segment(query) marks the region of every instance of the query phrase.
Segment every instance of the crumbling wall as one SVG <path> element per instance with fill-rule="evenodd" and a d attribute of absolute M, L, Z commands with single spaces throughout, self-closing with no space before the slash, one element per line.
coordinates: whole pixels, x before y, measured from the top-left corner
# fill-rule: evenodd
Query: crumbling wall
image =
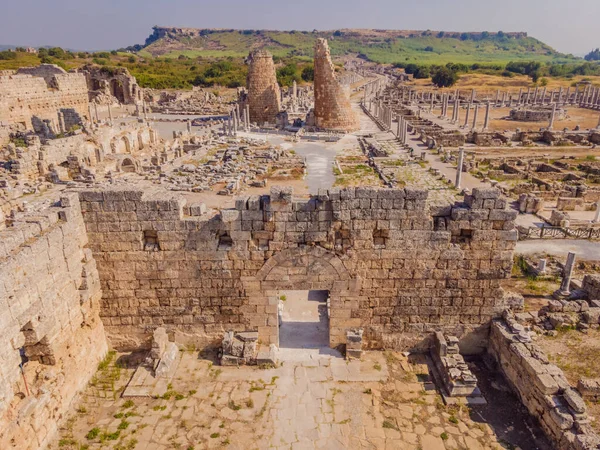
<path fill-rule="evenodd" d="M 314 52 L 314 98 L 315 96 L 314 108 L 315 122 L 316 126 L 323 129 L 345 131 L 347 132 L 356 130 L 360 128 L 358 118 L 352 110 L 347 92 L 337 79 L 334 66 L 331 60 L 329 48 L 326 39 L 318 38 L 315 44 Z"/>
<path fill-rule="evenodd" d="M 403 189 L 349 188 L 327 190 L 307 200 L 293 200 L 291 189 L 273 188 L 270 196 L 254 196 L 237 200 L 235 208 L 204 214 L 204 208 L 184 208 L 184 201 L 174 194 L 114 190 L 82 192 L 80 198 L 91 247 L 98 262 L 103 294 L 101 315 L 114 344 L 124 348 L 146 344 L 153 329 L 162 325 L 182 342 L 189 340 L 202 345 L 220 342 L 224 331 L 258 331 L 262 343 L 278 343 L 277 292 L 284 289 L 328 289 L 331 301 L 330 346 L 345 344 L 347 328 L 364 328 L 364 348 L 390 347 L 406 349 L 429 344 L 422 342 L 427 333 L 441 328 L 463 338 L 487 323 L 507 306 L 499 280 L 509 276 L 512 266 L 512 252 L 518 235 L 513 224 L 517 212 L 506 210 L 506 202 L 495 189 L 474 189 L 466 204 L 429 211 L 426 205 L 427 190 Z M 473 352 L 486 346 L 486 326 L 468 342 Z"/>
<path fill-rule="evenodd" d="M 80 117 L 79 124 L 88 116 L 88 95 L 85 79 L 81 74 L 67 73 L 54 75 L 48 84 L 44 78 L 30 75 L 10 75 L 0 76 L 0 122 L 9 125 L 20 125 L 22 129 L 34 130 L 41 133 L 46 127 L 55 134 L 66 131 L 62 109 L 67 113 L 69 127 L 75 122 L 74 115 L 76 114 Z"/>
<path fill-rule="evenodd" d="M 562 371 L 555 364 L 551 364 L 539 346 L 522 340 L 522 325 L 516 324 L 517 329 L 503 321 L 493 321 L 491 330 L 489 352 L 498 363 L 502 372 L 529 412 L 538 419 L 544 431 L 557 447 L 564 450 L 591 450 L 599 448 L 600 441 L 591 428 L 587 414 L 585 403 L 577 391 L 570 386 Z"/>
<path fill-rule="evenodd" d="M 97 66 L 93 64 L 87 64 L 77 69 L 78 74 L 84 74 L 89 94 L 89 100 L 101 104 L 111 104 L 115 102 L 122 104 L 141 104 L 143 91 L 139 86 L 136 79 L 129 72 L 126 68 L 122 67 L 117 68 L 113 67 Z"/>
<path fill-rule="evenodd" d="M 251 122 L 256 123 L 260 126 L 266 123 L 275 124 L 277 114 L 281 111 L 280 96 L 280 89 L 278 84 L 272 55 L 268 52 L 263 50 L 256 50 L 250 53 L 247 80 L 249 114 Z"/>
<path fill-rule="evenodd" d="M 77 394 L 85 387 L 107 350 L 103 326 L 98 316 L 100 295 L 100 285 L 95 263 L 90 250 L 86 248 L 87 238 L 77 196 L 71 194 L 64 197 L 60 205 L 17 218 L 15 225 L 0 232 L 0 449 L 43 449 L 56 433 L 59 421 L 63 418 Z"/>

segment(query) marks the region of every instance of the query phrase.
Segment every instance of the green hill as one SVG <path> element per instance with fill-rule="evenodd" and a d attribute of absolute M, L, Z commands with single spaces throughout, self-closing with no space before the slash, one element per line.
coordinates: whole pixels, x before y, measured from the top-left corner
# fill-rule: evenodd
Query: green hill
<path fill-rule="evenodd" d="M 445 64 L 449 62 L 469 64 L 478 63 L 505 63 L 509 61 L 530 60 L 549 62 L 565 62 L 577 59 L 570 55 L 563 55 L 542 42 L 523 33 L 496 33 L 480 32 L 472 33 L 346 29 L 334 31 L 282 31 L 260 30 L 208 29 L 154 27 L 152 34 L 139 54 L 143 56 L 188 57 L 237 57 L 246 56 L 250 49 L 262 48 L 271 51 L 275 57 L 289 57 L 312 58 L 314 41 L 319 37 L 328 38 L 333 56 L 360 55 L 366 59 L 381 63 Z"/>

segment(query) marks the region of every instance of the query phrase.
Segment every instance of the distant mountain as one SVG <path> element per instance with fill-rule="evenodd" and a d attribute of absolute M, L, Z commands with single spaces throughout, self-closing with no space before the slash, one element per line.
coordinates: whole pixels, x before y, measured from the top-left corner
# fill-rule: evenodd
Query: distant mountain
<path fill-rule="evenodd" d="M 333 55 L 340 56 L 348 54 L 361 56 L 366 59 L 382 63 L 412 62 L 422 64 L 469 63 L 505 63 L 511 60 L 536 60 L 540 61 L 561 60 L 573 60 L 574 56 L 561 54 L 548 45 L 522 32 L 509 33 L 499 32 L 459 32 L 399 30 L 349 29 L 322 31 L 286 31 L 264 30 L 208 29 L 168 27 L 156 26 L 140 51 L 140 46 L 131 49 L 145 55 L 175 57 L 182 55 L 190 57 L 235 57 L 246 56 L 251 49 L 266 49 L 279 57 L 312 57 L 314 41 L 320 37 L 327 38 Z"/>
<path fill-rule="evenodd" d="M 12 45 L 4 45 L 0 44 L 0 51 L 4 51 L 14 49 L 18 46 Z"/>

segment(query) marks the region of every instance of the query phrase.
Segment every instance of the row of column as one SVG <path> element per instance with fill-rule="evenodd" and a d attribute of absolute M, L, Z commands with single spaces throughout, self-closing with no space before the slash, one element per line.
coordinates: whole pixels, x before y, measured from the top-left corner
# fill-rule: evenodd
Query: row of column
<path fill-rule="evenodd" d="M 247 103 L 240 114 L 240 104 L 238 103 L 231 111 L 227 119 L 223 124 L 223 131 L 225 135 L 232 136 L 237 136 L 237 131 L 243 128 L 246 132 L 250 129 L 249 114 L 249 106 Z"/>

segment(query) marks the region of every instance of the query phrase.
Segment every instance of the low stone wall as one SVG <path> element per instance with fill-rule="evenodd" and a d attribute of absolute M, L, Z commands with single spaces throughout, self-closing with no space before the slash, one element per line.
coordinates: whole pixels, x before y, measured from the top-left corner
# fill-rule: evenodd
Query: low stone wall
<path fill-rule="evenodd" d="M 497 362 L 501 371 L 530 413 L 538 419 L 545 432 L 558 449 L 565 450 L 594 450 L 600 448 L 600 440 L 591 428 L 585 403 L 579 393 L 570 386 L 562 371 L 556 366 L 550 363 L 540 347 L 530 342 L 522 326 L 511 321 L 497 320 L 492 323 L 488 352 Z"/>
<path fill-rule="evenodd" d="M 593 301 L 600 301 L 600 275 L 595 275 L 589 274 L 584 276 L 582 287 L 583 290 L 586 291 L 588 300 Z"/>
<path fill-rule="evenodd" d="M 77 196 L 71 194 L 63 199 L 60 205 L 27 215 L 18 216 L 13 227 L 0 231 L 0 449 L 43 449 L 57 431 L 60 420 L 64 417 L 78 393 L 86 386 L 107 350 L 103 326 L 99 318 L 100 283 L 95 263 L 90 250 L 86 249 L 87 238 Z"/>

